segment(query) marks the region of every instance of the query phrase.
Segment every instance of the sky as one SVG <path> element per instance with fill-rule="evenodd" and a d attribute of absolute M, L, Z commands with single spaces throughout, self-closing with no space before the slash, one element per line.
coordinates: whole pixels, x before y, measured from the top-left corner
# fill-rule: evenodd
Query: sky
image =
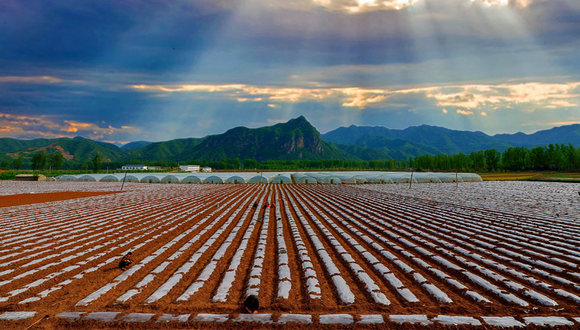
<path fill-rule="evenodd" d="M 80 136 L 121 145 L 131 141 L 159 141 L 219 134 L 238 125 L 253 128 L 276 124 L 304 115 L 322 134 L 342 126 L 381 126 L 398 129 L 425 124 L 488 133 L 531 133 L 557 126 L 580 123 L 580 0 L 135 0 L 1 0 L 0 5 L 0 136 L 24 139 Z"/>

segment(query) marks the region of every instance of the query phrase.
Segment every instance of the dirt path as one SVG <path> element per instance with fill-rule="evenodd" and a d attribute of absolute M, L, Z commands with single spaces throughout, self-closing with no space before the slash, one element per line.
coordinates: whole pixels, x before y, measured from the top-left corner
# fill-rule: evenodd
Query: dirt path
<path fill-rule="evenodd" d="M 118 192 L 59 192 L 55 193 L 36 193 L 12 195 L 8 195 L 0 196 L 0 207 L 6 207 L 22 205 L 34 204 L 58 201 L 82 198 L 86 197 L 104 195 L 111 194 L 115 194 Z"/>

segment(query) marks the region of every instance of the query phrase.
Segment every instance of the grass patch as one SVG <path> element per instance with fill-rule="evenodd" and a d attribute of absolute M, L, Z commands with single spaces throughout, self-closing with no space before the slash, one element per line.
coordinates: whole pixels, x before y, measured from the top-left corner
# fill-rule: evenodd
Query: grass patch
<path fill-rule="evenodd" d="M 483 181 L 505 181 L 524 180 L 528 180 L 532 178 L 538 178 L 543 174 L 540 172 L 508 172 L 506 173 L 477 173 L 482 177 Z"/>
<path fill-rule="evenodd" d="M 533 181 L 558 182 L 580 182 L 580 173 L 570 173 L 548 172 L 509 172 L 505 173 L 477 173 L 482 177 L 483 181 Z"/>

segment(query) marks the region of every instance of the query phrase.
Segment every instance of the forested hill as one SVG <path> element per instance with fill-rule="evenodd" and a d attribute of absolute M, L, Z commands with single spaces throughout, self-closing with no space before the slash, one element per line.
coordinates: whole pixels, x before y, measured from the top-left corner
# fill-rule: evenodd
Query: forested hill
<path fill-rule="evenodd" d="M 536 132 L 532 134 L 519 133 L 513 134 L 497 134 L 493 136 L 494 139 L 524 145 L 540 146 L 552 144 L 568 144 L 570 143 L 575 146 L 580 146 L 580 124 L 574 124 L 572 125 L 562 126 Z"/>
<path fill-rule="evenodd" d="M 0 169 L 15 168 L 13 163 L 24 164 L 22 168 L 30 168 L 32 156 L 41 153 L 47 155 L 62 154 L 64 162 L 64 168 L 77 168 L 82 164 L 88 164 L 96 155 L 113 167 L 128 163 L 144 162 L 165 164 L 183 162 L 206 163 L 237 160 L 243 162 L 247 159 L 254 162 L 312 160 L 368 161 L 381 160 L 408 161 L 410 157 L 462 154 L 466 155 L 482 150 L 496 150 L 502 153 L 512 147 L 522 147 L 531 148 L 539 145 L 546 146 L 553 144 L 580 145 L 580 125 L 563 126 L 527 135 L 522 133 L 490 136 L 481 132 L 459 131 L 425 125 L 398 130 L 381 127 L 342 127 L 323 135 L 302 116 L 283 123 L 254 129 L 243 127 L 237 127 L 220 134 L 197 138 L 178 139 L 161 142 L 153 142 L 140 141 L 131 143 L 122 148 L 115 145 L 79 137 L 72 138 L 21 140 L 9 138 L 0 138 Z"/>
<path fill-rule="evenodd" d="M 201 160 L 199 159 L 213 160 L 232 159 L 237 158 L 242 159 L 249 158 L 257 161 L 274 160 L 285 160 L 308 159 L 312 160 L 331 159 L 357 160 L 358 158 L 323 141 L 318 131 L 304 117 L 300 116 L 285 123 L 253 129 L 242 127 L 237 127 L 229 130 L 222 134 L 209 136 L 199 139 L 184 139 L 153 143 L 141 148 L 129 150 L 126 159 L 139 159 L 147 161 L 161 160 L 176 161 Z"/>
<path fill-rule="evenodd" d="M 98 154 L 104 162 L 132 163 L 137 162 L 159 162 L 218 161 L 226 159 L 252 159 L 256 161 L 279 160 L 321 160 L 326 159 L 359 160 L 359 158 L 335 146 L 322 141 L 320 134 L 304 117 L 300 116 L 287 122 L 265 127 L 252 129 L 244 127 L 236 127 L 222 134 L 208 136 L 201 138 L 178 139 L 161 142 L 137 142 L 125 148 L 121 148 L 112 144 L 85 139 L 80 137 L 74 138 L 21 140 L 8 138 L 0 139 L 0 161 L 5 168 L 16 159 L 23 158 L 24 164 L 28 164 L 34 154 L 39 153 L 51 154 L 60 152 L 64 157 L 64 161 L 77 164 L 89 162 Z"/>
<path fill-rule="evenodd" d="M 412 142 L 415 145 L 408 145 L 398 150 L 407 154 L 455 154 L 460 152 L 469 153 L 476 151 L 490 149 L 505 150 L 510 147 L 519 146 L 530 148 L 537 146 L 545 146 L 551 144 L 571 144 L 576 146 L 580 145 L 580 124 L 557 127 L 531 134 L 518 133 L 514 134 L 499 134 L 492 136 L 479 132 L 451 130 L 446 128 L 426 125 L 409 127 L 405 129 L 391 129 L 379 126 L 372 127 L 368 126 L 357 126 L 341 127 L 322 135 L 324 141 L 338 144 L 377 148 L 382 150 L 395 151 L 393 146 L 398 139 Z"/>
<path fill-rule="evenodd" d="M 93 158 L 95 155 L 99 154 L 102 160 L 107 162 L 119 160 L 125 155 L 124 151 L 116 145 L 108 143 L 96 141 L 80 137 L 76 137 L 72 139 L 68 138 L 22 140 L 10 138 L 0 138 L 0 160 L 9 159 L 9 160 L 16 159 L 22 156 L 25 159 L 31 158 L 33 154 L 38 153 L 52 154 L 53 153 L 62 153 L 64 160 L 75 162 L 83 162 Z"/>

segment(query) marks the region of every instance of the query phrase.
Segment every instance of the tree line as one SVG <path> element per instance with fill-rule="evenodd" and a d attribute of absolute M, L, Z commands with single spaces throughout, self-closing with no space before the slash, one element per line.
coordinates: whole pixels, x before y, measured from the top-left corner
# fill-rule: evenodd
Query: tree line
<path fill-rule="evenodd" d="M 535 170 L 542 171 L 546 170 L 559 171 L 577 171 L 580 167 L 580 148 L 574 148 L 571 143 L 567 145 L 561 144 L 550 144 L 547 146 L 537 146 L 530 149 L 525 147 L 512 147 L 508 148 L 502 153 L 494 149 L 483 150 L 466 154 L 461 153 L 453 155 L 440 154 L 435 156 L 427 155 L 418 156 L 410 159 L 411 166 L 419 170 L 467 170 L 475 172 L 486 171 L 496 171 L 500 170 L 515 171 Z"/>
<path fill-rule="evenodd" d="M 410 168 L 428 171 L 436 170 L 441 171 L 470 171 L 474 172 L 489 171 L 518 171 L 531 170 L 576 171 L 580 169 L 580 148 L 575 148 L 570 144 L 550 144 L 546 146 L 538 146 L 530 149 L 525 147 L 509 147 L 502 153 L 494 149 L 481 150 L 467 154 L 462 153 L 454 154 L 423 155 L 415 157 L 411 157 L 407 160 L 374 160 L 364 161 L 342 160 L 274 160 L 258 161 L 253 159 L 227 158 L 220 160 L 193 159 L 185 162 L 149 161 L 132 160 L 128 162 L 103 162 L 97 153 L 91 161 L 82 163 L 67 162 L 61 153 L 48 154 L 40 152 L 33 155 L 29 163 L 25 163 L 25 158 L 21 155 L 10 162 L 4 161 L 0 163 L 0 169 L 31 169 L 35 171 L 42 171 L 48 169 L 52 171 L 65 170 L 74 170 L 98 172 L 105 169 L 113 171 L 119 169 L 126 164 L 140 164 L 162 168 L 176 168 L 181 164 L 199 165 L 217 170 L 348 170 L 406 170 Z"/>
<path fill-rule="evenodd" d="M 82 170 L 89 170 L 89 162 L 78 164 L 65 162 L 64 156 L 60 153 L 54 153 L 48 154 L 41 152 L 39 152 L 32 155 L 29 163 L 25 163 L 24 155 L 21 155 L 11 161 L 13 162 L 4 161 L 0 162 L 0 169 L 6 170 L 11 169 L 19 170 L 24 169 L 30 169 L 34 171 L 41 171 L 46 169 L 58 171 L 62 169 L 75 170 L 75 169 Z M 103 167 L 103 163 L 99 154 L 98 154 L 91 160 L 92 170 L 98 172 Z"/>

